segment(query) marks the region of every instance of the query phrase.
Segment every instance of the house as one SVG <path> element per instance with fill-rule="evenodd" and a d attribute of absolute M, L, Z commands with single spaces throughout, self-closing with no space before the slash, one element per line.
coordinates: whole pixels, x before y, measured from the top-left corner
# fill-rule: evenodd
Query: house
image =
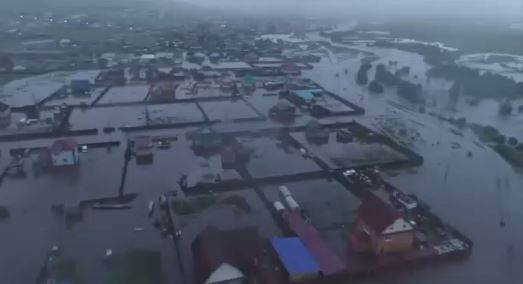
<path fill-rule="evenodd" d="M 78 165 L 79 161 L 79 157 L 78 146 L 75 140 L 71 139 L 61 139 L 55 141 L 52 145 L 49 150 L 51 158 L 51 162 L 53 166 L 57 167 L 64 166 L 71 166 Z"/>
<path fill-rule="evenodd" d="M 280 100 L 275 106 L 271 107 L 269 111 L 269 115 L 270 117 L 278 120 L 284 122 L 286 122 L 294 120 L 296 108 L 286 101 L 284 100 Z"/>
<path fill-rule="evenodd" d="M 312 280 L 319 278 L 320 269 L 316 261 L 309 251 L 298 237 L 291 237 L 287 238 L 273 238 L 271 241 L 271 245 L 278 257 L 282 265 L 285 269 L 288 275 L 289 282 L 298 282 Z"/>
<path fill-rule="evenodd" d="M 221 230 L 215 227 L 207 227 L 197 236 L 191 245 L 193 256 L 195 283 L 202 283 L 209 284 L 213 283 L 228 284 L 236 284 L 247 283 L 247 279 L 255 273 L 257 258 L 262 246 L 262 241 L 256 228 L 250 227 L 226 231 Z"/>
<path fill-rule="evenodd" d="M 281 72 L 286 75 L 299 75 L 301 74 L 301 70 L 300 69 L 296 64 L 292 63 L 285 63 L 280 66 L 280 68 Z"/>
<path fill-rule="evenodd" d="M 354 249 L 358 251 L 369 251 L 377 255 L 392 253 L 397 253 L 409 251 L 413 248 L 414 240 L 414 229 L 402 216 L 398 211 L 377 196 L 371 195 L 364 200 L 358 209 L 354 228 L 351 234 L 351 241 Z"/>
<path fill-rule="evenodd" d="M 139 136 L 134 138 L 134 152 L 136 159 L 136 164 L 141 165 L 148 164 L 152 164 L 153 160 L 153 156 L 152 149 L 153 145 L 150 137 L 148 136 Z"/>

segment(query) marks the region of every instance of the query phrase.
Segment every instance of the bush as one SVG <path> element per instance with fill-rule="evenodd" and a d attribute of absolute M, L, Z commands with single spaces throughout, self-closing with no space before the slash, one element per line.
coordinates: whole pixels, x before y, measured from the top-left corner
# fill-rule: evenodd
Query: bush
<path fill-rule="evenodd" d="M 0 206 L 0 219 L 6 219 L 10 217 L 10 214 L 8 208 L 3 206 Z"/>

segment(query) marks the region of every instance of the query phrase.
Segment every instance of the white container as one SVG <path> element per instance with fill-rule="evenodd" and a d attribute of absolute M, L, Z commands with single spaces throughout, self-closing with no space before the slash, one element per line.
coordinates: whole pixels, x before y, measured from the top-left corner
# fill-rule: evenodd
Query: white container
<path fill-rule="evenodd" d="M 289 209 L 295 211 L 299 210 L 300 206 L 299 205 L 294 199 L 292 196 L 288 196 L 284 199 L 286 204 Z"/>
<path fill-rule="evenodd" d="M 277 212 L 280 212 L 285 210 L 285 208 L 283 204 L 281 204 L 283 203 L 279 201 L 275 201 L 273 204 L 273 205 Z"/>
<path fill-rule="evenodd" d="M 283 186 L 279 186 L 279 189 L 280 199 L 284 200 L 286 197 L 291 196 L 291 192 L 289 190 L 286 186 L 282 185 Z"/>

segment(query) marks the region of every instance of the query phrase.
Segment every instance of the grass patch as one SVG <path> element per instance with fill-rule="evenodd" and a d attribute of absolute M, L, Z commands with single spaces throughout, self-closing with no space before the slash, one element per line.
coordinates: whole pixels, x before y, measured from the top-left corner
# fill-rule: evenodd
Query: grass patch
<path fill-rule="evenodd" d="M 192 214 L 199 213 L 205 210 L 216 203 L 216 197 L 212 196 L 201 196 L 203 197 L 189 198 L 176 198 L 172 200 L 172 207 L 176 214 L 183 215 L 187 215 Z"/>
<path fill-rule="evenodd" d="M 234 206 L 235 210 L 236 210 L 240 213 L 243 213 L 247 214 L 251 212 L 251 207 L 243 196 L 236 195 L 232 195 L 232 196 L 227 197 L 222 200 L 221 203 L 231 206 Z"/>
<path fill-rule="evenodd" d="M 50 276 L 58 281 L 58 282 L 63 281 L 68 281 L 76 279 L 76 265 L 74 261 L 70 258 L 66 258 L 62 256 L 58 256 L 49 261 L 47 269 Z"/>
<path fill-rule="evenodd" d="M 0 74 L 0 86 L 1 86 L 10 82 L 14 80 L 20 79 L 32 76 L 36 76 L 35 75 L 25 74 L 4 73 L 5 74 Z"/>
<path fill-rule="evenodd" d="M 111 270 L 105 283 L 110 284 L 160 284 L 165 283 L 161 263 L 161 256 L 160 252 L 139 249 L 135 249 L 124 253 L 123 255 L 116 256 L 112 265 Z"/>

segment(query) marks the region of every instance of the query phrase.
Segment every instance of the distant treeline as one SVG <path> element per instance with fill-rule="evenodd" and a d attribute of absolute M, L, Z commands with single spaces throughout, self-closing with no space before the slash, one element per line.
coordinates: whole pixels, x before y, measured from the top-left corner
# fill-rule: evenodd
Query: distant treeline
<path fill-rule="evenodd" d="M 448 65 L 441 65 L 431 68 L 427 73 L 428 76 L 433 77 L 443 78 L 454 81 L 461 86 L 464 95 L 482 98 L 491 97 L 515 98 L 513 97 L 523 96 L 523 82 L 516 83 L 513 79 L 497 74 L 493 74 L 489 72 L 483 72 L 454 64 Z"/>
<path fill-rule="evenodd" d="M 459 54 L 456 52 L 449 51 L 436 46 L 420 43 L 396 43 L 386 40 L 377 40 L 374 45 L 380 47 L 396 48 L 402 50 L 410 52 L 417 53 L 423 56 L 425 62 L 432 65 L 436 65 L 444 63 L 452 62 L 456 59 Z"/>

